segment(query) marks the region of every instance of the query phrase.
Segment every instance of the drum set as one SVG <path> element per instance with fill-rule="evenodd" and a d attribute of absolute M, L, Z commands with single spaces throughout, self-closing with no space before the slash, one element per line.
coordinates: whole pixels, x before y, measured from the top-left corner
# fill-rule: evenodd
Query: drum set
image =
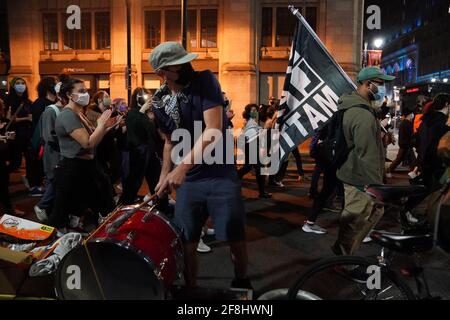
<path fill-rule="evenodd" d="M 105 220 L 82 244 L 68 253 L 59 264 L 55 280 L 55 287 L 58 298 L 68 300 L 161 300 L 170 298 L 170 290 L 174 282 L 181 277 L 183 270 L 183 247 L 179 232 L 164 214 L 155 209 L 155 205 L 148 204 L 156 201 L 156 197 L 151 197 L 139 204 L 128 206 L 122 206 L 115 209 Z"/>

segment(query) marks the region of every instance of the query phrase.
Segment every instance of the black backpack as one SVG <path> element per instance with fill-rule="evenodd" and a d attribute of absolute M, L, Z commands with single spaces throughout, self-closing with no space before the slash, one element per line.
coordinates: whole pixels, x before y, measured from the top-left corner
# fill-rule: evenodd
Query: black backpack
<path fill-rule="evenodd" d="M 332 117 L 326 126 L 322 130 L 326 129 L 327 134 L 321 143 L 317 145 L 316 155 L 317 154 L 316 160 L 322 167 L 327 168 L 333 167 L 337 169 L 341 167 L 346 161 L 350 152 L 353 148 L 348 146 L 344 135 L 343 126 L 343 120 L 346 109 L 344 110 L 337 110 Z M 364 105 L 353 106 L 367 110 L 376 116 L 371 109 Z"/>

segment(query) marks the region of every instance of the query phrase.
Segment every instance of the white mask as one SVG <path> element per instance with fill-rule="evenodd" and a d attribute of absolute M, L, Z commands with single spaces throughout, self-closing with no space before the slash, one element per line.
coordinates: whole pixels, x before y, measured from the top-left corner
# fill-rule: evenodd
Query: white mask
<path fill-rule="evenodd" d="M 76 94 L 78 98 L 74 102 L 83 107 L 87 106 L 88 105 L 90 100 L 90 96 L 88 92 L 84 93 L 74 93 L 75 96 Z"/>

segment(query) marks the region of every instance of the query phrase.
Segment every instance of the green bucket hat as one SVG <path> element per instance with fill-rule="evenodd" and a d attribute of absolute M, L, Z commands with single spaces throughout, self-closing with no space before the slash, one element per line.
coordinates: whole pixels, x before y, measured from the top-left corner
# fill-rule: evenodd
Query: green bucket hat
<path fill-rule="evenodd" d="M 357 81 L 360 82 L 368 80 L 370 80 L 378 78 L 387 81 L 392 81 L 396 79 L 394 76 L 390 76 L 383 73 L 379 67 L 367 67 L 363 69 L 362 69 L 358 75 L 357 77 Z"/>
<path fill-rule="evenodd" d="M 149 62 L 152 67 L 155 71 L 168 66 L 179 65 L 191 62 L 199 56 L 197 54 L 189 53 L 177 42 L 164 42 L 153 49 L 153 50 L 149 58 Z"/>

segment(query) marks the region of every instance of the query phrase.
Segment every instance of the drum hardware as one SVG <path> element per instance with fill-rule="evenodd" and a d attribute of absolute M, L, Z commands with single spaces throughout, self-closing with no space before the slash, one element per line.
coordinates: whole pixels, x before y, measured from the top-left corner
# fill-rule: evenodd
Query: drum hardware
<path fill-rule="evenodd" d="M 164 280 L 164 276 L 163 278 L 162 273 L 165 267 L 168 262 L 168 259 L 166 258 L 164 258 L 163 261 L 161 261 L 159 268 L 158 267 L 155 271 L 155 275 L 161 280 Z"/>
<path fill-rule="evenodd" d="M 183 248 L 178 229 L 160 212 L 155 210 L 153 206 L 145 206 L 145 202 L 138 205 L 118 207 L 109 215 L 97 230 L 93 231 L 85 242 L 83 246 L 70 252 L 60 264 L 57 273 L 57 279 L 56 289 L 59 297 L 65 299 L 129 299 L 163 299 L 168 297 L 169 291 L 174 281 L 182 276 L 184 264 L 183 257 Z M 69 290 L 66 285 L 68 277 L 66 270 L 69 265 L 79 265 L 83 273 L 82 284 L 84 289 L 80 291 Z M 108 266 L 115 263 L 120 264 L 122 272 L 111 270 Z M 139 279 L 148 279 L 143 282 Z"/>
<path fill-rule="evenodd" d="M 144 223 L 145 223 L 149 222 L 151 218 L 152 218 L 154 214 L 151 213 L 153 212 L 149 212 L 140 220 Z"/>
<path fill-rule="evenodd" d="M 128 233 L 127 237 L 123 242 L 124 245 L 130 245 L 133 240 L 134 240 L 136 236 L 136 232 L 134 231 L 132 231 Z"/>
<path fill-rule="evenodd" d="M 157 200 L 157 195 L 155 194 L 154 196 L 148 197 L 141 203 L 135 206 L 127 212 L 121 216 L 112 223 L 108 225 L 107 225 L 106 229 L 108 235 L 116 234 L 118 229 L 137 212 L 144 206 L 150 202 L 154 200 Z M 153 210 L 156 206 L 156 204 L 152 206 Z"/>
<path fill-rule="evenodd" d="M 173 248 L 175 248 L 177 246 L 178 242 L 178 240 L 180 239 L 176 238 L 172 241 L 171 246 Z"/>

